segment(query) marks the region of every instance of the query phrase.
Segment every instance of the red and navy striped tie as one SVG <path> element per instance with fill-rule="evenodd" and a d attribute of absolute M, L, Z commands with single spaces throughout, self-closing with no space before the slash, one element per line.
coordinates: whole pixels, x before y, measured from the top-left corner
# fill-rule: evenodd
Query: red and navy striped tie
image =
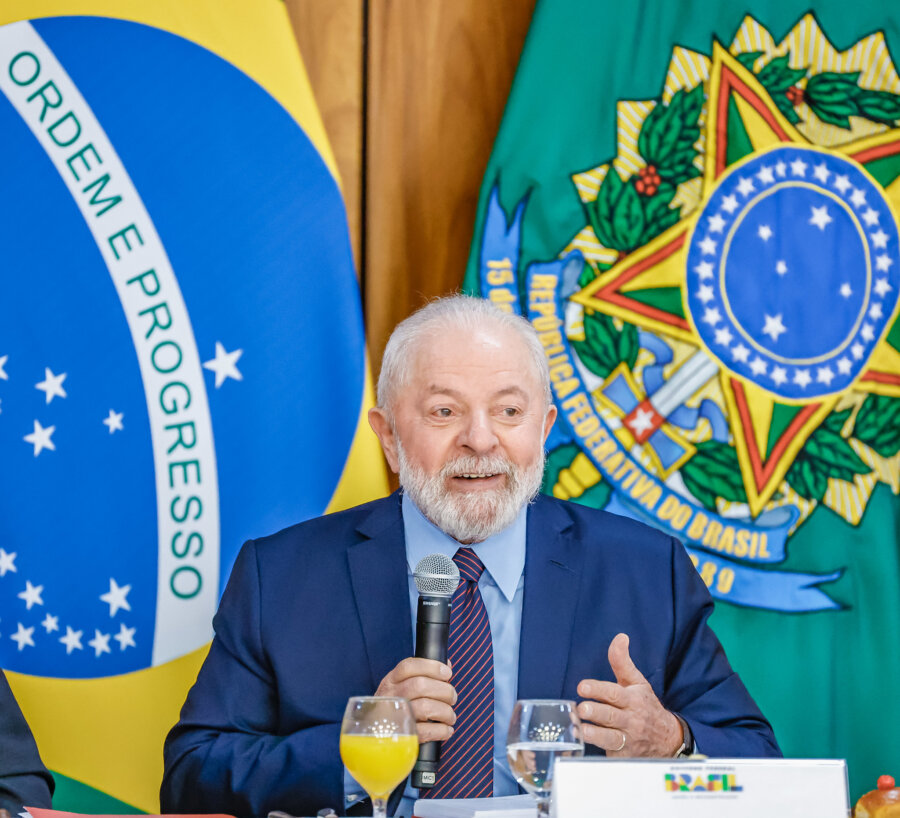
<path fill-rule="evenodd" d="M 494 681 L 492 639 L 487 612 L 477 583 L 485 566 L 471 548 L 461 547 L 454 556 L 462 581 L 453 596 L 449 628 L 448 657 L 452 665 L 453 676 L 451 680 L 458 694 L 458 701 L 454 708 L 457 718 L 453 735 L 442 745 L 437 785 L 433 789 L 421 791 L 424 798 L 469 798 L 492 796 L 493 787 Z"/>

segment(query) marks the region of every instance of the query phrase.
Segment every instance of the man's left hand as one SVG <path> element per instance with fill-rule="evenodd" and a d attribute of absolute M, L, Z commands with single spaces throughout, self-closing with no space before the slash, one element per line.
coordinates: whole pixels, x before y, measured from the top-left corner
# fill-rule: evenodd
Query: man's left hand
<path fill-rule="evenodd" d="M 682 744 L 683 734 L 680 722 L 673 714 L 665 709 L 642 674 L 629 657 L 629 637 L 621 632 L 612 640 L 608 652 L 609 661 L 616 679 L 616 683 L 587 679 L 580 681 L 576 692 L 587 701 L 580 702 L 577 709 L 583 724 L 584 741 L 604 749 L 609 757 L 672 757 Z"/>

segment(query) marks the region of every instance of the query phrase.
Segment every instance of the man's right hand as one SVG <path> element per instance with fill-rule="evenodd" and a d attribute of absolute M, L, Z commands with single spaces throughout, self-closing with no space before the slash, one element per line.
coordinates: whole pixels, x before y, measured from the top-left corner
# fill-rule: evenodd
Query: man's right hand
<path fill-rule="evenodd" d="M 456 691 L 449 681 L 452 674 L 449 666 L 435 660 L 411 657 L 403 660 L 382 680 L 375 694 L 379 696 L 402 697 L 409 700 L 416 722 L 419 742 L 444 741 L 452 735 L 456 717 L 453 708 L 457 700 Z"/>

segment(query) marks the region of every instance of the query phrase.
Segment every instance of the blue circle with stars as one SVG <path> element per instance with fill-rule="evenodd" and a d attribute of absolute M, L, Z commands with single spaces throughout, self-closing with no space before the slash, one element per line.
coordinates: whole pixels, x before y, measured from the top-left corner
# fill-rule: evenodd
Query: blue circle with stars
<path fill-rule="evenodd" d="M 687 252 L 687 302 L 694 325 L 708 348 L 728 370 L 788 400 L 812 399 L 846 390 L 864 369 L 896 306 L 900 271 L 897 224 L 882 191 L 860 166 L 845 157 L 812 148 L 784 145 L 756 155 L 723 176 L 701 212 Z"/>

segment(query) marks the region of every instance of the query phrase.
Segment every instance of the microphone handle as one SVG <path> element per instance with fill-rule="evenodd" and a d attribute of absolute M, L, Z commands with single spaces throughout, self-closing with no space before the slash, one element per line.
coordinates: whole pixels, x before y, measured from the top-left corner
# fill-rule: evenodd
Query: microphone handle
<path fill-rule="evenodd" d="M 420 595 L 417 608 L 415 657 L 433 659 L 445 663 L 447 659 L 451 597 Z M 410 776 L 411 786 L 421 789 L 431 789 L 437 784 L 437 773 L 440 759 L 441 743 L 435 740 L 420 745 L 418 758 Z"/>

